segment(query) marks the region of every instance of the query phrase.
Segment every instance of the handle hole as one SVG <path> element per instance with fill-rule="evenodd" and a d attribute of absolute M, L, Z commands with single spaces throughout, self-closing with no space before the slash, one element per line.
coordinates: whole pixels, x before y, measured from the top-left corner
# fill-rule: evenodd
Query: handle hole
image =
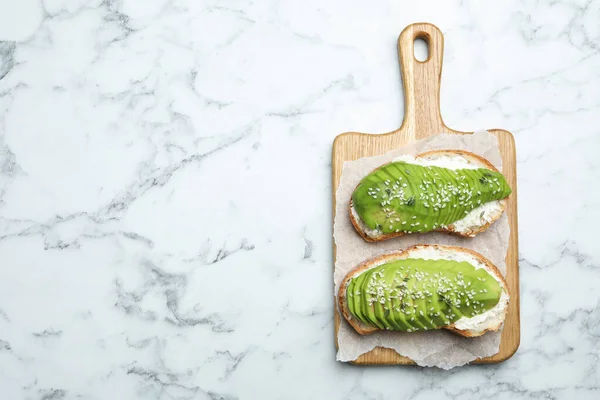
<path fill-rule="evenodd" d="M 424 37 L 417 37 L 414 41 L 414 56 L 418 61 L 423 62 L 427 61 L 429 58 L 429 48 L 428 43 Z"/>

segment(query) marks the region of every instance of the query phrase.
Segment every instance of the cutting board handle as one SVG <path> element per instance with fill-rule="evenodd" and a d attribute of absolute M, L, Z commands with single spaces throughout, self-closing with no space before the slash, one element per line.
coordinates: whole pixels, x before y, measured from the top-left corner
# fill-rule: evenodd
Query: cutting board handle
<path fill-rule="evenodd" d="M 428 23 L 416 23 L 408 26 L 401 33 L 398 40 L 398 47 L 404 91 L 405 104 L 404 109 L 404 119 L 400 131 L 407 130 L 414 134 L 416 140 L 430 135 L 448 131 L 442 119 L 440 111 L 440 85 L 443 57 L 444 38 L 442 33 L 435 25 Z M 422 39 L 428 44 L 428 58 L 424 61 L 417 60 L 414 55 L 414 43 L 416 39 Z"/>

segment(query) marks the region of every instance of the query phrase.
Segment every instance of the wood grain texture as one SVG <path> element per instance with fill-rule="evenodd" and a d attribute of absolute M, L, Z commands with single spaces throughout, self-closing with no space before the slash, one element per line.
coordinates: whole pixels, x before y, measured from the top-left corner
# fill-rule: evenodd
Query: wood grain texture
<path fill-rule="evenodd" d="M 414 140 L 438 133 L 465 134 L 473 133 L 453 130 L 445 125 L 441 117 L 439 97 L 444 45 L 442 32 L 434 25 L 427 23 L 416 23 L 405 28 L 398 39 L 398 48 L 404 88 L 405 106 L 404 120 L 399 130 L 377 135 L 354 132 L 347 132 L 336 137 L 333 144 L 332 159 L 333 197 L 333 212 L 335 217 L 336 207 L 335 193 L 339 183 L 344 161 L 356 160 L 362 157 L 376 156 L 400 147 Z M 510 226 L 509 246 L 506 258 L 507 272 L 506 279 L 511 295 L 508 313 L 502 333 L 499 353 L 493 356 L 476 360 L 472 363 L 494 363 L 503 361 L 511 357 L 517 350 L 520 340 L 519 289 L 516 162 L 515 143 L 511 132 L 499 129 L 487 129 L 497 137 L 503 162 L 503 173 L 514 192 L 508 198 L 506 211 Z M 404 365 L 415 364 L 409 358 L 401 356 L 392 349 L 378 347 L 354 360 L 354 364 Z M 422 62 L 415 59 L 413 46 L 416 39 L 423 39 L 427 42 L 429 50 L 428 59 Z M 335 339 L 337 347 L 337 336 L 341 320 L 336 307 L 334 311 L 335 325 Z M 336 258 L 336 247 L 334 242 L 334 261 Z"/>

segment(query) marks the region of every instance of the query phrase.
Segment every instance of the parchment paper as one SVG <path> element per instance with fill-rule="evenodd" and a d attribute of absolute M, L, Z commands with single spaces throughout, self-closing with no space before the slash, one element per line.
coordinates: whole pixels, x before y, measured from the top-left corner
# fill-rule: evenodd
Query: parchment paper
<path fill-rule="evenodd" d="M 441 134 L 430 136 L 380 156 L 370 157 L 344 163 L 340 184 L 336 193 L 337 203 L 334 224 L 334 238 L 337 248 L 337 258 L 334 269 L 335 295 L 344 276 L 361 262 L 389 252 L 401 250 L 418 243 L 451 245 L 465 247 L 479 252 L 495 264 L 505 276 L 506 272 L 505 258 L 507 253 L 510 228 L 505 214 L 487 230 L 473 238 L 462 238 L 452 235 L 440 233 L 411 234 L 376 243 L 368 243 L 357 234 L 348 217 L 348 207 L 352 192 L 362 178 L 376 168 L 403 154 L 415 155 L 429 150 L 448 149 L 457 149 L 468 150 L 484 157 L 502 171 L 502 161 L 496 137 L 485 130 L 469 135 Z M 464 338 L 444 330 L 414 333 L 382 332 L 361 336 L 342 318 L 338 336 L 337 361 L 350 361 L 378 346 L 391 348 L 415 361 L 419 366 L 435 366 L 445 369 L 463 365 L 478 358 L 490 356 L 499 352 L 500 332 L 489 332 L 478 338 Z"/>

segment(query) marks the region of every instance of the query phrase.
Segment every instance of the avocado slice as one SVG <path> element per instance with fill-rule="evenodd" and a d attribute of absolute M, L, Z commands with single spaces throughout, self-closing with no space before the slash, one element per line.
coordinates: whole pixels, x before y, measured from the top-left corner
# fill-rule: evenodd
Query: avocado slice
<path fill-rule="evenodd" d="M 406 320 L 409 315 L 408 315 L 405 301 L 405 297 L 408 296 L 407 292 L 406 283 L 403 279 L 404 277 L 400 276 L 401 280 L 397 283 L 399 284 L 394 283 L 394 287 L 397 295 L 393 302 L 392 316 L 396 322 L 401 328 L 400 330 L 405 331 L 412 331 L 416 328 Z"/>
<path fill-rule="evenodd" d="M 387 284 L 390 286 L 387 294 L 387 302 L 386 304 L 389 311 L 388 315 L 385 316 L 390 323 L 393 330 L 404 331 L 411 329 L 411 327 L 404 320 L 402 311 L 398 311 L 395 309 L 401 307 L 400 295 L 402 297 L 401 290 L 402 287 L 396 284 L 398 282 L 395 271 L 394 269 L 388 269 L 385 273 L 385 279 Z"/>
<path fill-rule="evenodd" d="M 406 281 L 407 285 L 408 291 L 411 294 L 408 303 L 411 311 L 410 318 L 406 320 L 413 326 L 415 330 L 428 330 L 429 326 L 423 321 L 423 317 L 421 316 L 421 312 L 424 312 L 423 307 L 421 303 L 419 298 L 414 298 L 419 292 L 419 287 L 417 284 L 417 280 L 414 274 L 421 271 L 416 267 L 410 267 L 408 270 L 408 280 Z"/>
<path fill-rule="evenodd" d="M 355 310 L 354 292 L 353 288 L 354 288 L 356 281 L 357 280 L 350 280 L 347 285 L 346 288 L 346 299 L 348 303 L 348 308 L 351 314 L 356 315 L 357 315 L 356 308 Z"/>
<path fill-rule="evenodd" d="M 374 325 L 381 329 L 386 329 L 385 325 L 383 325 L 381 321 L 378 317 L 374 306 L 377 301 L 371 302 L 369 301 L 370 297 L 367 293 L 367 285 L 376 269 L 372 269 L 362 274 L 365 275 L 362 284 L 362 290 L 361 290 L 363 302 L 362 307 L 363 312 L 372 325 Z"/>
<path fill-rule="evenodd" d="M 362 292 L 364 291 L 363 287 L 364 273 L 355 280 L 356 281 L 354 289 L 354 306 L 356 311 L 355 314 L 359 320 L 364 321 L 368 319 L 364 312 L 362 298 L 364 296 L 367 294 Z"/>

